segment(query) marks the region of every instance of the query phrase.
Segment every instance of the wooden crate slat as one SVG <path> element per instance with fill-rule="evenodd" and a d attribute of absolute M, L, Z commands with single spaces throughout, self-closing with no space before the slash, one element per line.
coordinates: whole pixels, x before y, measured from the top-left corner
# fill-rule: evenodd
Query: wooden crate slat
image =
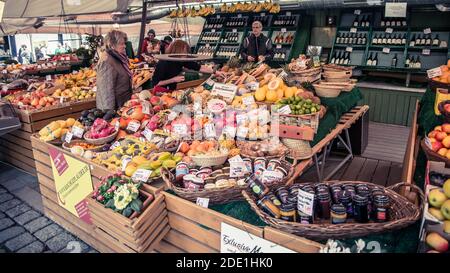
<path fill-rule="evenodd" d="M 154 234 L 158 234 L 151 244 L 144 252 L 145 253 L 151 253 L 155 251 L 155 249 L 163 239 L 170 230 L 170 226 L 168 225 L 168 221 L 169 220 L 165 219 L 156 230 Z"/>
<path fill-rule="evenodd" d="M 160 253 L 184 253 L 184 251 L 168 242 L 163 239 L 155 246 L 155 250 L 159 252 Z"/>
<path fill-rule="evenodd" d="M 153 250 L 154 247 L 158 241 L 158 240 L 162 240 L 170 229 L 170 227 L 168 223 L 168 219 L 166 214 L 162 213 L 152 224 L 148 229 L 147 234 L 143 235 L 146 236 L 146 240 L 139 243 L 141 244 L 138 248 L 138 252 L 142 253 L 143 252 L 147 252 Z M 164 232 L 164 234 L 161 233 Z"/>
<path fill-rule="evenodd" d="M 271 227 L 264 227 L 264 239 L 271 241 L 294 251 L 301 253 L 318 253 L 322 245 L 320 244 L 302 237 L 283 232 L 279 230 L 275 229 Z"/>
<path fill-rule="evenodd" d="M 208 247 L 185 235 L 173 229 L 171 229 L 164 238 L 165 240 L 178 247 L 189 253 L 218 253 L 218 251 L 212 248 Z"/>
<path fill-rule="evenodd" d="M 34 160 L 32 150 L 30 150 L 14 143 L 12 143 L 6 140 L 2 139 L 1 141 L 0 139 L 0 145 L 4 148 L 6 149 L 20 154 Z"/>
<path fill-rule="evenodd" d="M 15 136 L 11 134 L 6 134 L 1 137 L 1 138 L 13 143 L 15 143 L 21 146 L 22 147 L 28 149 L 31 153 L 32 148 L 30 139 L 26 140 L 23 139 Z"/>
<path fill-rule="evenodd" d="M 7 148 L 3 146 L 0 146 L 0 152 L 3 153 L 5 160 L 11 160 L 11 162 L 20 162 L 28 166 L 28 168 L 26 169 L 32 170 L 30 171 L 35 172 L 35 164 L 34 159 L 30 158 L 10 149 Z"/>
<path fill-rule="evenodd" d="M 27 140 L 25 141 L 30 141 L 30 140 L 32 133 L 24 131 L 20 129 L 13 131 L 8 134 L 10 134 L 22 139 Z"/>
<path fill-rule="evenodd" d="M 91 109 L 96 107 L 96 101 L 94 100 L 89 100 L 91 101 L 79 102 L 69 106 L 61 107 L 55 109 L 51 109 L 46 111 L 42 111 L 36 112 L 30 114 L 30 121 L 29 123 L 43 120 L 60 116 L 63 116 L 70 113 L 77 113 L 87 109 Z"/>

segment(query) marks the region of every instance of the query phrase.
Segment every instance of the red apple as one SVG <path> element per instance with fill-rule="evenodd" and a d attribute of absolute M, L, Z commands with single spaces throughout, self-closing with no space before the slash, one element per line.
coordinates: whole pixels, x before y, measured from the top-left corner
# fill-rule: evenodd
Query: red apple
<path fill-rule="evenodd" d="M 447 137 L 447 133 L 443 132 L 437 132 L 435 136 L 436 140 L 439 141 L 443 141 L 444 138 Z"/>
<path fill-rule="evenodd" d="M 437 141 L 435 138 L 429 138 L 431 144 L 432 143 L 433 143 Z"/>
<path fill-rule="evenodd" d="M 448 123 L 444 123 L 442 126 L 442 131 L 448 134 L 449 132 L 450 134 L 450 124 Z"/>
<path fill-rule="evenodd" d="M 155 96 L 153 96 L 150 100 L 151 104 L 155 106 L 158 105 L 160 105 L 162 102 L 160 98 L 161 97 Z"/>
<path fill-rule="evenodd" d="M 435 152 L 439 151 L 442 147 L 443 149 L 443 144 L 441 142 L 437 141 L 435 142 L 433 142 L 432 145 L 432 150 Z"/>
<path fill-rule="evenodd" d="M 447 138 L 446 136 L 442 142 L 443 146 L 447 148 L 450 148 L 450 136 L 447 136 Z"/>
<path fill-rule="evenodd" d="M 444 110 L 448 113 L 450 113 L 450 104 L 446 104 L 444 107 Z"/>

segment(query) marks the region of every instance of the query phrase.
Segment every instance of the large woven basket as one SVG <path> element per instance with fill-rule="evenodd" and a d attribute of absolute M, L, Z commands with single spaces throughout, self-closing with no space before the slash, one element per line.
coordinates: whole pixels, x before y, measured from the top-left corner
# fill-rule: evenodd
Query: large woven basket
<path fill-rule="evenodd" d="M 422 149 L 426 155 L 427 159 L 431 161 L 436 161 L 445 162 L 446 167 L 449 168 L 450 168 L 450 159 L 449 159 L 446 157 L 440 155 L 432 150 L 426 145 L 425 140 L 426 139 L 422 139 L 420 144 Z"/>
<path fill-rule="evenodd" d="M 109 136 L 103 138 L 93 139 L 88 136 L 90 136 L 90 132 L 89 131 L 84 134 L 84 137 L 85 141 L 91 144 L 98 145 L 100 145 L 108 143 L 115 139 L 118 133 L 118 130 L 115 130 L 115 132 Z"/>
<path fill-rule="evenodd" d="M 219 166 L 224 164 L 228 158 L 228 154 L 221 154 L 223 155 L 213 156 L 191 156 L 192 161 L 198 166 L 202 167 L 206 167 Z"/>
<path fill-rule="evenodd" d="M 162 178 L 167 186 L 167 188 L 172 190 L 179 196 L 184 199 L 188 200 L 192 202 L 196 202 L 198 198 L 209 198 L 209 204 L 223 204 L 228 203 L 233 201 L 237 201 L 244 200 L 244 197 L 241 192 L 246 189 L 247 185 L 241 186 L 236 186 L 225 188 L 208 189 L 208 190 L 203 189 L 194 191 L 186 188 L 179 187 L 174 183 L 175 179 L 174 175 L 166 169 L 162 167 L 161 172 Z M 285 185 L 288 180 L 294 173 L 294 166 L 286 161 L 282 161 L 283 165 L 289 168 L 289 172 L 287 176 L 281 181 L 276 183 L 266 184 L 270 189 L 276 188 L 282 185 Z"/>
<path fill-rule="evenodd" d="M 309 141 L 296 139 L 282 138 L 281 137 L 281 141 L 289 150 L 287 157 L 294 159 L 300 159 L 298 160 L 311 158 L 313 155 L 312 149 L 310 145 Z"/>
<path fill-rule="evenodd" d="M 299 71 L 290 72 L 290 77 L 291 79 L 302 83 L 303 82 L 314 82 L 321 79 L 321 69 L 319 66 L 318 68 L 314 68 L 305 70 Z"/>
<path fill-rule="evenodd" d="M 390 212 L 389 216 L 391 220 L 383 223 L 376 223 L 372 222 L 366 223 L 355 223 L 333 224 L 329 223 L 307 224 L 303 224 L 296 222 L 291 222 L 278 219 L 272 217 L 263 211 L 256 205 L 256 201 L 253 195 L 244 190 L 242 194 L 249 203 L 251 207 L 260 218 L 269 225 L 279 230 L 305 237 L 317 240 L 328 239 L 337 239 L 358 237 L 400 229 L 415 223 L 421 216 L 424 199 L 424 195 L 421 189 L 414 185 L 401 182 L 385 189 L 385 193 L 390 197 Z M 408 187 L 419 195 L 420 201 L 419 207 L 412 203 L 397 192 L 403 187 Z M 371 183 L 355 181 L 329 181 L 325 184 L 331 184 L 335 185 L 340 184 L 371 184 Z"/>
<path fill-rule="evenodd" d="M 343 88 L 338 86 L 337 87 L 333 86 L 326 86 L 318 84 L 313 84 L 313 86 L 317 95 L 317 96 L 321 97 L 332 98 L 338 97 L 341 92 Z"/>
<path fill-rule="evenodd" d="M 261 142 L 259 141 L 243 140 L 239 140 L 237 141 L 236 142 L 236 146 L 241 149 L 241 151 L 240 155 L 245 158 L 249 158 L 253 160 L 259 157 L 261 156 L 253 156 L 248 154 L 247 155 L 243 149 L 242 151 L 242 146 L 246 143 L 257 142 Z M 288 151 L 284 146 L 281 154 L 273 155 L 267 155 L 263 157 L 266 159 L 280 159 L 278 160 L 284 159 Z"/>

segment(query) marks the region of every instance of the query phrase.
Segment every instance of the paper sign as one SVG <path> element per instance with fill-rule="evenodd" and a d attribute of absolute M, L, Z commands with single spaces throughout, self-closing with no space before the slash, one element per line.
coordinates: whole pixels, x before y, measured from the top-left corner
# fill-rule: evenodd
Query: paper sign
<path fill-rule="evenodd" d="M 144 64 L 144 69 L 148 69 L 149 68 L 148 64 Z"/>
<path fill-rule="evenodd" d="M 246 122 L 248 119 L 248 118 L 246 114 L 239 114 L 237 115 L 236 116 L 236 121 L 238 125 L 239 125 Z"/>
<path fill-rule="evenodd" d="M 174 111 L 171 111 L 169 115 L 168 116 L 168 121 L 171 121 L 177 118 L 178 117 L 178 113 Z"/>
<path fill-rule="evenodd" d="M 259 82 L 252 82 L 248 84 L 247 83 L 247 87 L 252 91 L 256 91 L 259 87 Z"/>
<path fill-rule="evenodd" d="M 207 42 L 206 47 L 209 48 L 210 46 L 209 42 L 208 44 Z"/>
<path fill-rule="evenodd" d="M 211 32 L 214 33 L 215 33 L 215 29 L 211 29 Z"/>
<path fill-rule="evenodd" d="M 350 33 L 356 33 L 357 32 L 357 28 L 350 28 Z"/>
<path fill-rule="evenodd" d="M 111 145 L 110 150 L 112 150 L 120 146 L 120 142 L 118 141 L 116 141 Z"/>
<path fill-rule="evenodd" d="M 60 98 L 60 102 L 61 104 L 64 103 L 64 97 L 62 95 Z"/>
<path fill-rule="evenodd" d="M 242 14 L 238 14 L 237 16 L 238 18 L 242 18 Z"/>
<path fill-rule="evenodd" d="M 128 125 L 126 129 L 132 132 L 136 132 L 138 131 L 140 127 L 140 123 L 139 123 L 135 121 L 131 121 Z"/>
<path fill-rule="evenodd" d="M 286 105 L 284 106 L 279 109 L 278 108 L 278 113 L 283 114 L 285 114 L 286 115 L 291 113 L 291 109 L 289 105 Z"/>
<path fill-rule="evenodd" d="M 282 45 L 278 44 L 276 46 L 277 49 L 281 49 L 282 47 Z"/>
<path fill-rule="evenodd" d="M 223 128 L 224 133 L 229 137 L 227 138 L 235 138 L 236 134 L 236 128 L 231 126 L 227 126 Z"/>
<path fill-rule="evenodd" d="M 247 169 L 244 162 L 234 162 L 230 163 L 230 176 L 231 178 L 242 177 L 247 173 Z"/>
<path fill-rule="evenodd" d="M 209 198 L 204 198 L 198 197 L 196 201 L 196 204 L 202 207 L 207 208 L 208 208 L 209 200 Z"/>
<path fill-rule="evenodd" d="M 286 14 L 286 16 L 291 16 L 293 14 L 291 12 L 287 11 Z"/>
<path fill-rule="evenodd" d="M 232 29 L 232 32 L 235 33 L 237 32 L 237 29 Z"/>
<path fill-rule="evenodd" d="M 70 143 L 73 137 L 73 133 L 72 132 L 68 132 L 66 135 L 65 140 L 65 142 Z"/>
<path fill-rule="evenodd" d="M 311 216 L 313 215 L 314 195 L 314 194 L 301 190 L 299 190 L 298 193 L 298 209 L 301 213 L 302 212 L 307 215 Z"/>
<path fill-rule="evenodd" d="M 406 17 L 407 5 L 407 3 L 385 3 L 385 17 Z"/>
<path fill-rule="evenodd" d="M 244 162 L 240 155 L 237 155 L 233 157 L 228 159 L 228 160 L 230 164 L 234 162 Z"/>
<path fill-rule="evenodd" d="M 423 49 L 422 51 L 422 55 L 430 55 L 430 49 Z"/>
<path fill-rule="evenodd" d="M 251 105 L 255 103 L 254 97 L 252 96 L 246 96 L 248 97 L 244 97 L 242 98 L 243 104 L 249 106 L 247 105 Z"/>
<path fill-rule="evenodd" d="M 357 9 L 358 10 L 354 10 L 354 14 L 356 15 L 360 15 L 361 14 L 361 10 Z"/>
<path fill-rule="evenodd" d="M 51 75 L 46 75 L 46 81 L 51 81 L 52 80 Z"/>
<path fill-rule="evenodd" d="M 431 29 L 429 28 L 425 28 L 427 29 L 424 29 L 423 33 L 424 31 L 424 34 L 431 34 Z"/>
<path fill-rule="evenodd" d="M 436 67 L 438 68 L 435 68 L 427 70 L 427 74 L 429 79 L 436 77 L 438 77 L 442 75 L 442 71 L 441 71 L 440 67 Z"/>
<path fill-rule="evenodd" d="M 185 124 L 174 124 L 172 127 L 172 131 L 176 134 L 180 136 L 184 136 L 187 135 L 188 130 L 187 129 L 187 125 Z"/>
<path fill-rule="evenodd" d="M 116 131 L 119 130 L 120 126 L 120 122 L 118 121 L 116 121 L 115 125 L 115 129 Z"/>
<path fill-rule="evenodd" d="M 84 129 L 77 126 L 73 126 L 71 131 L 74 136 L 78 138 L 83 138 Z"/>
<path fill-rule="evenodd" d="M 237 228 L 226 223 L 222 222 L 221 225 L 221 253 L 296 253 L 291 250 L 257 236 L 250 234 L 246 231 Z"/>
<path fill-rule="evenodd" d="M 152 171 L 151 170 L 139 169 L 135 171 L 132 177 L 132 180 L 137 182 L 141 181 L 142 182 L 146 182 L 152 173 Z"/>
<path fill-rule="evenodd" d="M 72 74 L 77 74 L 79 72 L 74 70 L 73 69 Z"/>
<path fill-rule="evenodd" d="M 351 47 L 346 47 L 346 52 L 352 52 L 353 50 L 353 48 Z"/>
<path fill-rule="evenodd" d="M 237 133 L 236 132 L 237 137 L 242 138 L 246 138 L 248 134 L 249 130 L 249 128 L 241 126 L 241 127 L 238 128 Z"/>
<path fill-rule="evenodd" d="M 391 28 L 386 28 L 385 32 L 390 34 L 393 33 L 393 29 Z"/>
<path fill-rule="evenodd" d="M 149 141 L 151 141 L 153 134 L 153 133 L 149 128 L 145 128 L 145 130 L 143 132 L 144 137 Z"/>
<path fill-rule="evenodd" d="M 142 101 L 142 111 L 144 114 L 148 114 L 149 116 L 150 112 L 150 106 L 149 102 L 145 101 Z"/>
<path fill-rule="evenodd" d="M 218 95 L 223 97 L 228 100 L 232 101 L 235 95 L 237 90 L 237 86 L 236 85 L 228 84 L 215 83 L 213 88 L 212 91 L 212 95 Z"/>
<path fill-rule="evenodd" d="M 123 158 L 121 164 L 121 168 L 122 172 L 125 172 L 127 166 L 130 161 L 131 163 L 132 158 L 128 156 L 127 156 Z"/>
<path fill-rule="evenodd" d="M 284 69 L 278 76 L 282 78 L 289 76 L 288 75 L 286 71 L 285 73 Z"/>
<path fill-rule="evenodd" d="M 387 47 L 383 48 L 382 52 L 386 54 L 389 54 L 390 52 L 390 48 L 385 48 Z"/>
<path fill-rule="evenodd" d="M 283 33 L 287 32 L 287 29 L 286 28 L 282 28 L 281 31 Z"/>

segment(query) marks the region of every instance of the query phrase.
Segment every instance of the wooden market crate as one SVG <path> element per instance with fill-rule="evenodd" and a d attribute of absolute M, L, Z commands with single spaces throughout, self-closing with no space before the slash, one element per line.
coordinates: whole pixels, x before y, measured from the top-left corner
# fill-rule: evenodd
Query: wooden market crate
<path fill-rule="evenodd" d="M 185 252 L 194 253 L 216 253 L 220 252 L 221 230 L 221 223 L 224 222 L 242 230 L 245 230 L 251 234 L 274 242 L 293 250 L 301 253 L 310 252 L 318 252 L 321 246 L 320 244 L 300 237 L 282 232 L 269 227 L 260 227 L 252 225 L 215 211 L 211 209 L 201 207 L 191 202 L 166 192 L 162 192 L 165 197 L 166 207 L 168 211 L 168 215 L 170 230 L 164 238 L 156 247 L 155 250 L 162 253 L 181 253 Z"/>
<path fill-rule="evenodd" d="M 165 207 L 164 197 L 159 192 L 159 190 L 144 184 L 142 189 L 150 193 L 157 194 L 155 200 L 138 218 L 133 220 L 131 224 L 123 219 L 118 221 L 121 217 L 109 209 L 104 208 L 101 204 L 90 206 L 92 220 L 94 224 L 90 225 L 86 223 L 65 209 L 61 207 L 58 203 L 48 148 L 52 147 L 89 165 L 91 174 L 92 182 L 94 187 L 100 184 L 102 178 L 112 174 L 111 171 L 101 166 L 76 156 L 65 150 L 44 142 L 32 135 L 31 140 L 40 190 L 43 202 L 45 215 L 59 224 L 99 251 L 107 253 L 114 252 L 152 252 L 157 243 L 164 237 L 169 230 L 167 215 L 167 211 Z M 135 238 L 135 245 L 130 246 L 126 240 L 131 238 Z"/>
<path fill-rule="evenodd" d="M 34 162 L 32 147 L 30 138 L 32 134 L 40 130 L 52 121 L 70 118 L 78 118 L 83 110 L 94 108 L 96 104 L 95 100 L 89 100 L 75 103 L 61 107 L 35 112 L 31 112 L 15 108 L 15 110 L 22 124 L 20 129 L 0 137 L 0 159 L 19 168 L 24 170 L 29 173 L 36 175 L 36 168 Z"/>

